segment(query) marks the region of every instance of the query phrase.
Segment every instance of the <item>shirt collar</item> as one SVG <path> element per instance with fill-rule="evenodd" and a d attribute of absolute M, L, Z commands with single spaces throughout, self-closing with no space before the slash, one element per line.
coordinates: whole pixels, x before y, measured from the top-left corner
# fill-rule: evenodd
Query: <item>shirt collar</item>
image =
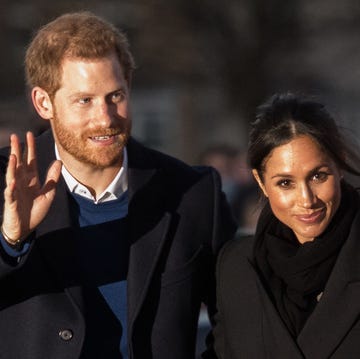
<path fill-rule="evenodd" d="M 87 187 L 77 181 L 63 165 L 61 172 L 67 186 L 71 193 L 75 193 L 91 200 L 95 203 L 99 203 L 117 199 L 128 189 L 128 161 L 127 150 L 125 146 L 123 153 L 123 162 L 122 166 L 111 183 L 109 185 L 96 199 L 94 197 L 87 188 Z M 55 145 L 55 152 L 57 160 L 61 160 L 56 144 Z"/>

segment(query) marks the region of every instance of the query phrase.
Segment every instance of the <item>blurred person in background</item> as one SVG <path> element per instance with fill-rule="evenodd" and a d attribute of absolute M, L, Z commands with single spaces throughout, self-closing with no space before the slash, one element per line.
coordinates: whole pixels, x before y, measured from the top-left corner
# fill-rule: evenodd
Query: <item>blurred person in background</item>
<path fill-rule="evenodd" d="M 256 119 L 251 125 L 248 158 L 255 178 L 264 196 L 265 203 L 259 219 L 255 235 L 229 241 L 220 252 L 217 265 L 217 282 L 218 312 L 214 331 L 216 352 L 220 359 L 249 358 L 253 359 L 278 358 L 301 359 L 328 358 L 339 359 L 360 358 L 360 223 L 359 192 L 345 178 L 345 173 L 360 176 L 360 163 L 358 147 L 350 146 L 332 117 L 322 104 L 312 99 L 287 93 L 275 95 L 260 107 Z"/>
<path fill-rule="evenodd" d="M 246 158 L 246 152 L 233 146 L 226 144 L 218 144 L 210 146 L 203 151 L 200 156 L 200 163 L 206 166 L 210 166 L 214 168 L 219 172 L 222 182 L 222 188 L 226 196 L 231 208 L 233 214 L 238 223 L 238 230 L 237 235 L 254 233 L 259 212 L 258 199 L 258 187 L 252 175 L 251 170 L 248 166 Z"/>
<path fill-rule="evenodd" d="M 216 169 L 220 175 L 222 183 L 222 188 L 227 197 L 228 201 L 231 203 L 235 196 L 238 189 L 238 184 L 234 176 L 234 162 L 238 154 L 238 149 L 226 144 L 219 144 L 210 146 L 203 151 L 200 156 L 200 163 L 206 166 L 210 166 Z"/>
<path fill-rule="evenodd" d="M 233 177 L 237 184 L 237 190 L 230 203 L 235 217 L 237 220 L 239 225 L 237 233 L 237 236 L 252 234 L 255 232 L 257 222 L 261 208 L 259 204 L 259 188 L 252 174 L 252 172 L 247 162 L 247 154 L 245 150 L 239 150 L 237 155 L 233 161 Z"/>
<path fill-rule="evenodd" d="M 0 239 L 0 357 L 8 359 L 71 359 L 80 358 L 185 359 L 194 358 L 198 318 L 201 303 L 206 303 L 211 320 L 215 309 L 215 288 L 214 267 L 217 254 L 223 243 L 232 237 L 236 229 L 220 186 L 219 174 L 209 168 L 193 168 L 176 159 L 144 147 L 131 137 L 130 88 L 134 64 L 125 35 L 103 19 L 85 11 L 63 15 L 39 29 L 26 51 L 26 74 L 33 104 L 42 119 L 49 121 L 51 128 L 36 138 L 28 131 L 24 146 L 16 134 L 10 135 L 10 148 L 3 149 L 0 154 L 2 224 Z M 206 357 L 214 357 L 210 346 Z"/>

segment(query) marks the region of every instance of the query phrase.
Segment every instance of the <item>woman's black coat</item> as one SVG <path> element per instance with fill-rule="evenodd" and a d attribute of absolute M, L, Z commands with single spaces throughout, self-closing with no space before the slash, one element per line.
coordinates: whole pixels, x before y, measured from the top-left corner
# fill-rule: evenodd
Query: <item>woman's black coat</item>
<path fill-rule="evenodd" d="M 327 359 L 360 359 L 360 214 L 358 210 L 352 225 L 349 237 L 342 248 L 324 291 L 315 309 L 307 321 L 297 339 L 293 339 L 279 315 L 261 281 L 253 263 L 253 253 L 254 237 L 236 239 L 226 244 L 219 255 L 217 270 L 217 285 L 218 307 L 217 323 L 215 329 L 215 346 L 219 359 Z"/>

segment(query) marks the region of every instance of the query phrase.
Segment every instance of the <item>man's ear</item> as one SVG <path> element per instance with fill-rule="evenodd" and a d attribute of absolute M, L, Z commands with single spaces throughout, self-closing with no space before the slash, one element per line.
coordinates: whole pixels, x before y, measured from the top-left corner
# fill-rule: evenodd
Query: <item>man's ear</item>
<path fill-rule="evenodd" d="M 252 172 L 253 175 L 258 184 L 262 191 L 265 196 L 268 197 L 268 195 L 265 188 L 264 183 L 263 183 L 257 170 L 255 169 L 253 169 Z"/>
<path fill-rule="evenodd" d="M 47 92 L 43 89 L 39 87 L 34 87 L 32 90 L 31 94 L 31 98 L 34 106 L 37 112 L 43 119 L 48 120 L 52 119 L 53 117 L 53 106 L 49 96 Z"/>

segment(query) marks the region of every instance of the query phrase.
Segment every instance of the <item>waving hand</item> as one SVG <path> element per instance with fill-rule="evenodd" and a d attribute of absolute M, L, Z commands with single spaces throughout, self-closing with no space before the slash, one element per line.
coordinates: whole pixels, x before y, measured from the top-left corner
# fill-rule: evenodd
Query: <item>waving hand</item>
<path fill-rule="evenodd" d="M 40 184 L 38 175 L 35 142 L 33 134 L 29 131 L 26 135 L 26 147 L 23 154 L 19 139 L 15 134 L 11 135 L 10 140 L 11 149 L 6 176 L 6 187 L 4 193 L 5 204 L 4 202 L 3 222 L 1 229 L 5 239 L 12 245 L 19 243 L 33 231 L 45 217 L 55 196 L 56 186 L 59 180 L 61 172 L 61 161 L 56 161 L 49 167 L 44 185 Z"/>

